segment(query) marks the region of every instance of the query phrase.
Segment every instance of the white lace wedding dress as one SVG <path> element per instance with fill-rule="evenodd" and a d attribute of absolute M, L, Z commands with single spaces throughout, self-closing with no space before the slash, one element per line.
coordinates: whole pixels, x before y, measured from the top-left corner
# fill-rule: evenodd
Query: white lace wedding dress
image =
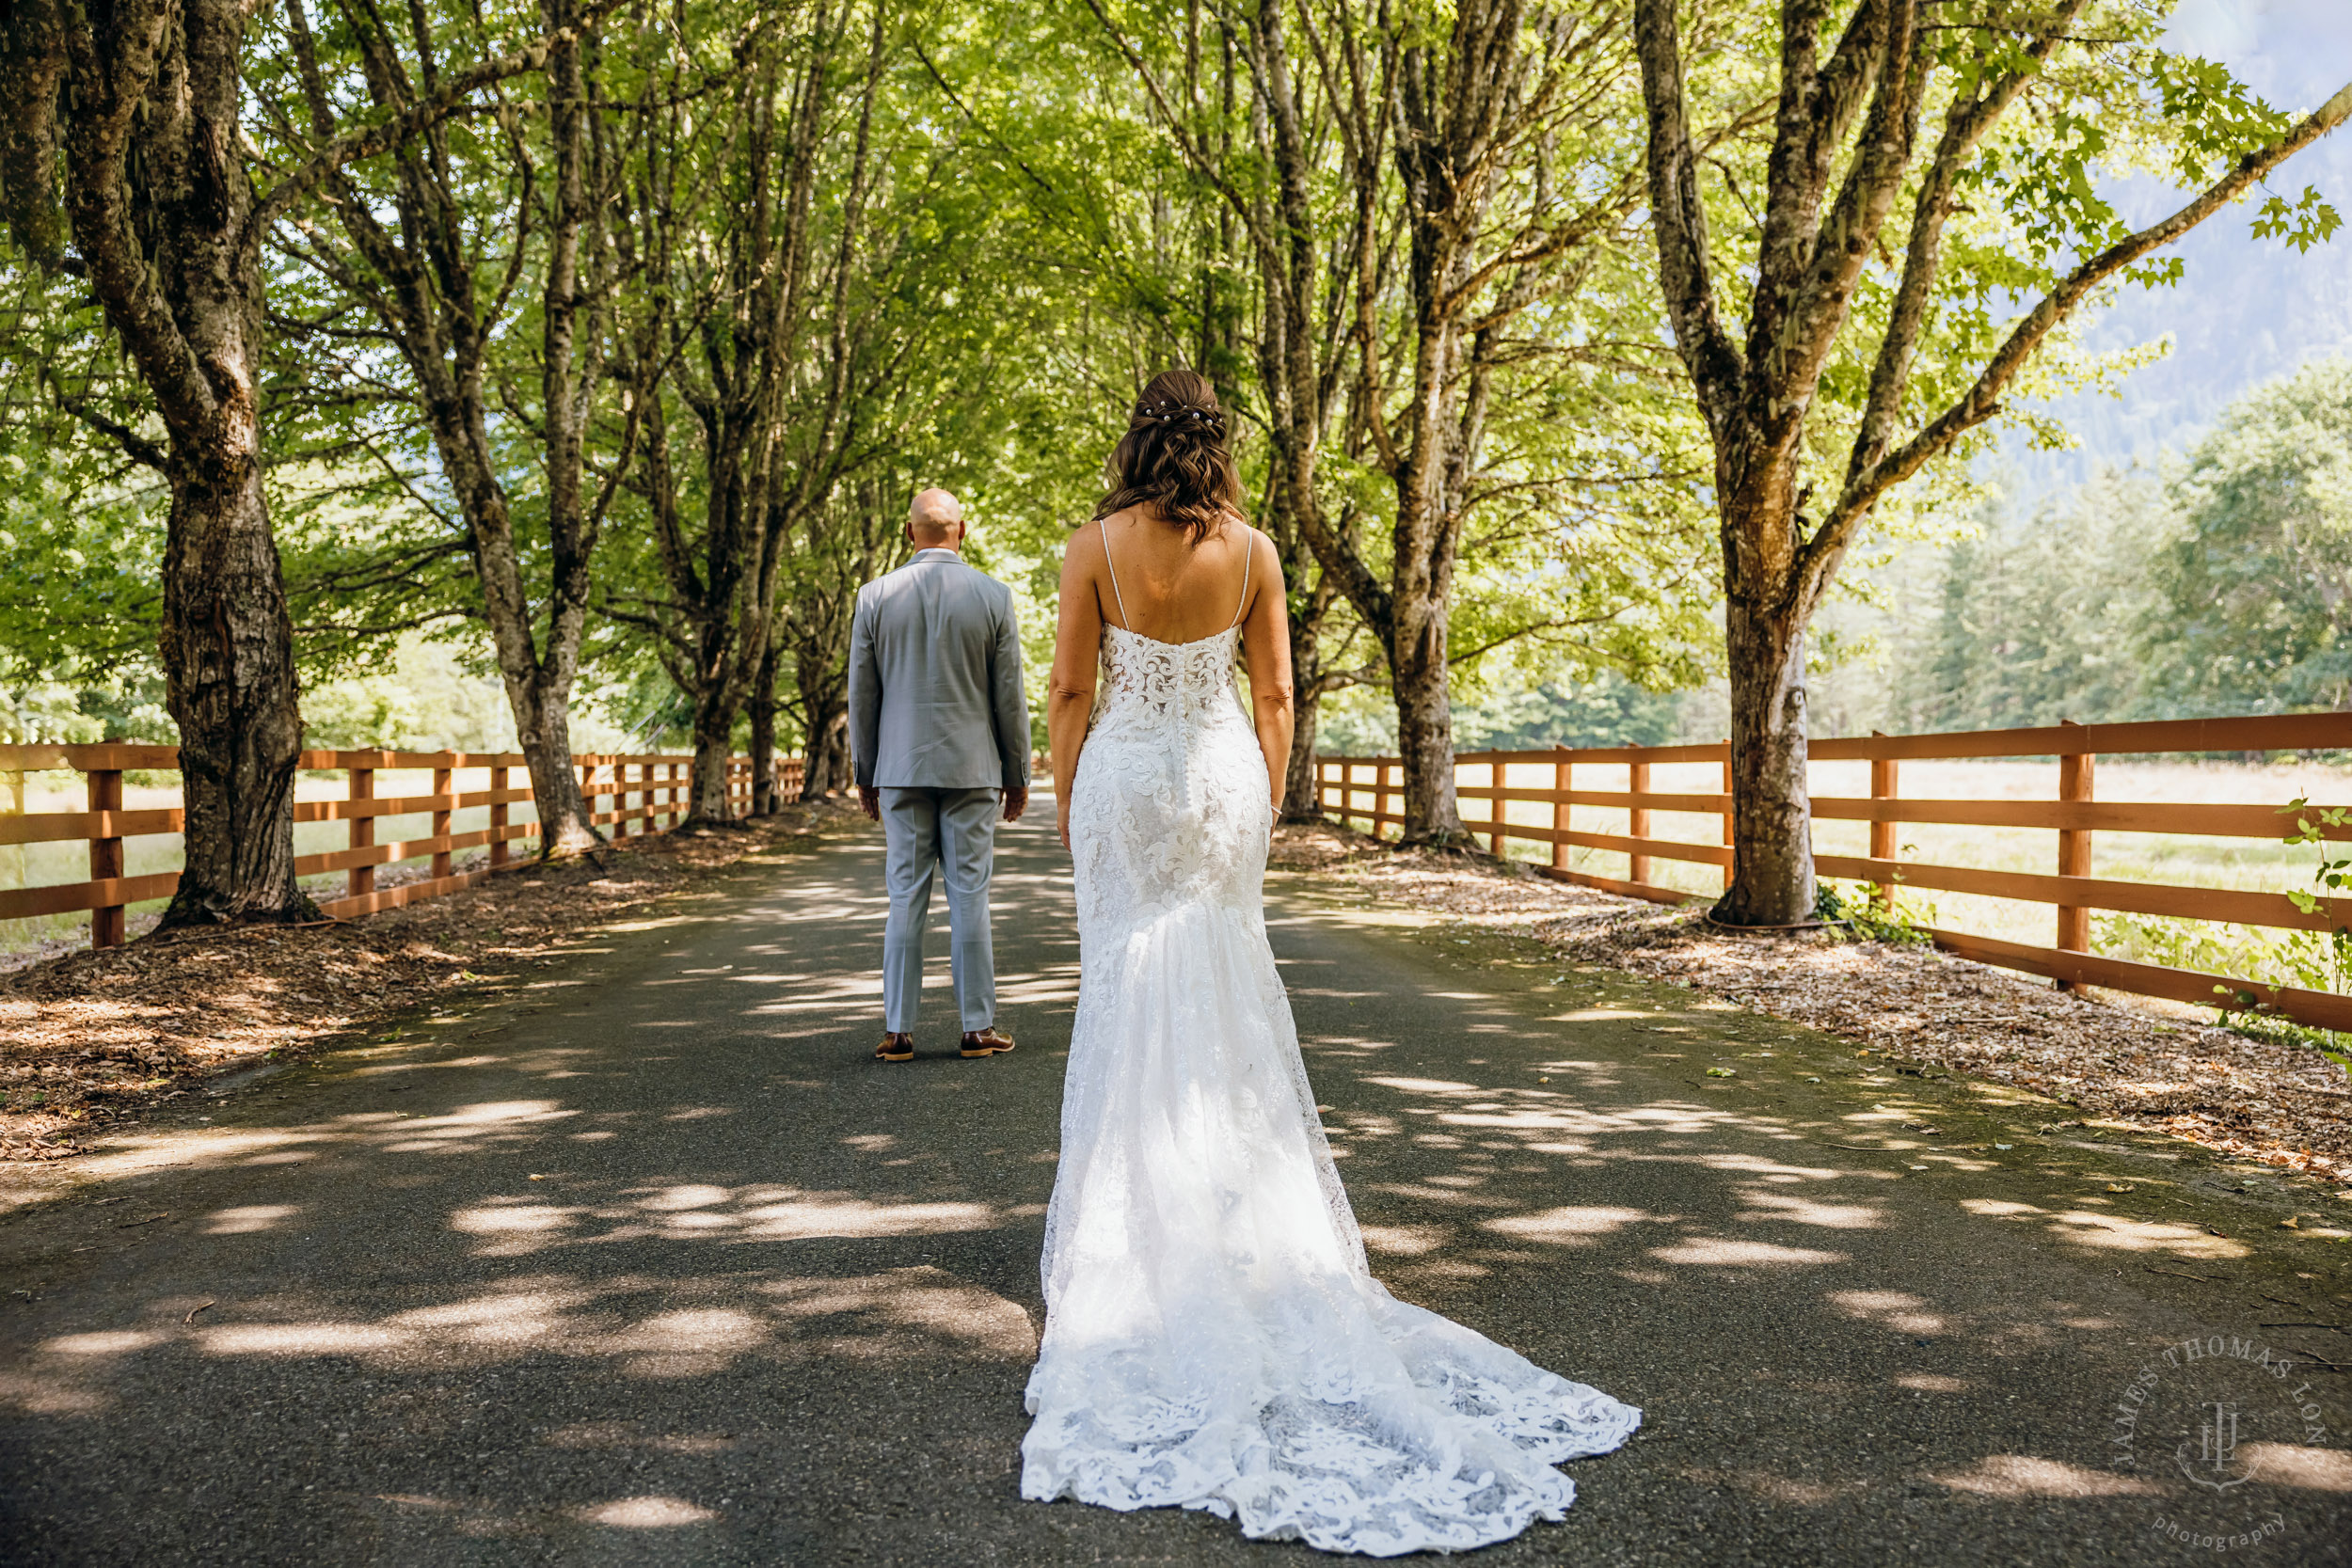
<path fill-rule="evenodd" d="M 1023 1444 L 1022 1495 L 1122 1509 L 1178 1505 L 1237 1519 L 1245 1534 L 1373 1555 L 1473 1548 L 1564 1515 L 1575 1490 L 1553 1464 L 1615 1449 L 1639 1424 L 1640 1411 L 1546 1370 L 1451 1320 L 1399 1301 L 1370 1275 L 1358 1228 L 1320 1125 L 1263 920 L 1262 889 L 1271 814 L 1265 765 L 1234 685 L 1237 629 L 1179 646 L 1106 626 L 1102 693 L 1076 768 L 1070 820 L 1082 951 L 1080 993 L 1067 1072 L 1061 1149 L 1042 1261 L 1047 1323 L 1025 1401 L 1035 1420 Z"/>

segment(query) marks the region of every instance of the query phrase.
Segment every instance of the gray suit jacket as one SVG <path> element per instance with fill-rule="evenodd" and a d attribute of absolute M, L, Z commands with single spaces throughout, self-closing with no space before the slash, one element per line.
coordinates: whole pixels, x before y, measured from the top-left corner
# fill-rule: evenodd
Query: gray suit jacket
<path fill-rule="evenodd" d="M 1017 620 L 1010 588 L 966 564 L 954 550 L 921 549 L 907 565 L 860 589 L 852 624 L 848 696 L 855 781 L 862 787 L 1025 788 L 1029 781 L 1030 736 Z"/>

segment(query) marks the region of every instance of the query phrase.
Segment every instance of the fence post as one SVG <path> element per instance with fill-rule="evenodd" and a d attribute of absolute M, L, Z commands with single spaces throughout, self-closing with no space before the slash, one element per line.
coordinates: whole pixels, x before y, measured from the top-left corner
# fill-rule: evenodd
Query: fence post
<path fill-rule="evenodd" d="M 453 810 L 446 806 L 437 806 L 432 813 L 430 835 L 437 840 L 447 838 L 453 832 Z M 439 767 L 433 769 L 431 792 L 435 797 L 447 798 L 454 792 L 454 767 Z M 436 880 L 453 875 L 453 860 L 452 850 L 444 848 L 435 852 L 432 858 L 430 875 Z"/>
<path fill-rule="evenodd" d="M 0 816 L 20 816 L 26 814 L 26 785 L 24 770 L 14 768 L 0 769 Z M 23 888 L 26 885 L 27 846 L 14 845 L 0 849 L 0 887 Z"/>
<path fill-rule="evenodd" d="M 1510 786 L 1507 778 L 1509 765 L 1498 761 L 1490 766 L 1490 784 L 1496 793 L 1490 802 L 1490 818 L 1496 826 L 1490 836 L 1490 852 L 1499 859 L 1506 857 L 1506 841 L 1511 835 L 1507 832 L 1508 816 L 1506 797 Z"/>
<path fill-rule="evenodd" d="M 1389 813 L 1389 801 L 1392 793 L 1400 796 L 1397 816 L 1402 816 L 1401 782 L 1391 784 L 1392 774 L 1401 770 L 1401 763 L 1382 763 L 1375 765 L 1375 783 L 1373 828 L 1374 836 L 1379 836 L 1385 824 L 1384 818 Z"/>
<path fill-rule="evenodd" d="M 1898 853 L 1898 824 L 1892 820 L 1883 820 L 1874 816 L 1869 826 L 1869 857 L 1875 861 L 1893 861 Z M 1894 758 L 1875 758 L 1871 760 L 1871 796 L 1874 800 L 1890 800 L 1897 797 L 1899 785 L 1899 764 Z M 1894 885 L 1890 879 L 1876 885 L 1871 895 L 1873 904 L 1883 913 L 1892 913 Z M 1883 736 L 1884 732 L 1873 729 L 1872 736 Z"/>
<path fill-rule="evenodd" d="M 110 824 L 100 823 L 99 833 L 89 840 L 89 872 L 92 881 L 122 878 L 125 868 L 123 838 L 104 832 Z M 120 813 L 123 804 L 122 775 L 119 769 L 91 770 L 87 776 L 87 804 L 91 813 Z M 126 933 L 126 910 L 120 903 L 94 907 L 91 915 L 91 944 L 94 949 L 123 944 Z"/>
<path fill-rule="evenodd" d="M 2090 802 L 2094 798 L 2094 756 L 2086 751 L 2059 756 L 2058 798 L 2062 802 Z M 2089 829 L 2060 829 L 2058 835 L 2058 875 L 2062 877 L 2090 877 L 2092 870 L 2092 835 Z M 2057 947 L 2063 951 L 2089 952 L 2089 909 L 2061 905 L 2057 910 Z M 2067 991 L 2078 989 L 2074 981 L 2059 980 L 2058 988 Z M 2061 720 L 2061 724 L 2080 728 L 2073 721 Z"/>
<path fill-rule="evenodd" d="M 1570 830 L 1572 806 L 1565 800 L 1555 800 L 1552 811 L 1552 826 L 1555 836 L 1551 847 L 1550 864 L 1554 869 L 1565 869 L 1569 863 L 1568 846 L 1558 836 Z M 1562 796 L 1572 790 L 1573 769 L 1572 754 L 1566 747 L 1557 747 L 1558 758 L 1555 763 L 1554 790 Z"/>
<path fill-rule="evenodd" d="M 494 867 L 502 866 L 509 863 L 509 843 L 502 831 L 509 826 L 509 806 L 504 800 L 495 800 L 489 808 L 489 827 L 492 836 L 489 852 L 489 863 Z M 489 773 L 491 793 L 495 796 L 503 795 L 508 787 L 510 768 L 503 764 L 491 767 Z"/>
<path fill-rule="evenodd" d="M 1727 858 L 1723 869 L 1722 883 L 1726 891 L 1732 886 L 1736 874 L 1736 856 L 1735 812 L 1731 798 L 1734 790 L 1734 778 L 1728 742 L 1726 738 L 1722 782 L 1724 805 L 1722 814 L 1722 843 L 1725 847 L 1734 849 L 1734 855 Z"/>
<path fill-rule="evenodd" d="M 1646 839 L 1651 833 L 1651 813 L 1645 806 L 1629 806 L 1629 836 L 1636 840 Z M 1629 793 L 1636 795 L 1647 794 L 1650 784 L 1650 765 L 1643 760 L 1629 763 Z M 1638 884 L 1647 884 L 1650 875 L 1650 857 L 1636 851 L 1630 855 L 1629 881 Z"/>
<path fill-rule="evenodd" d="M 348 799 L 354 802 L 372 800 L 374 796 L 374 768 L 353 767 L 347 769 L 349 784 Z M 375 841 L 375 816 L 354 815 L 348 820 L 348 845 L 355 849 L 372 846 Z M 351 896 L 360 896 L 373 892 L 375 868 L 371 864 L 351 866 L 347 870 L 347 894 Z"/>
<path fill-rule="evenodd" d="M 24 816 L 24 768 L 0 768 L 0 816 Z M 0 848 L 0 864 L 8 868 L 0 874 L 0 886 L 24 886 L 24 871 L 25 856 L 24 844 L 11 844 L 6 848 Z"/>

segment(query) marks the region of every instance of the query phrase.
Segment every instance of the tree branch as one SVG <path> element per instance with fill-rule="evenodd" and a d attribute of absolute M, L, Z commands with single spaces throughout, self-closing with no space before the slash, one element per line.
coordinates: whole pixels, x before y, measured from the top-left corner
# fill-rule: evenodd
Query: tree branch
<path fill-rule="evenodd" d="M 1944 232 L 1963 166 L 1987 133 L 2039 71 L 2022 69 L 2004 74 L 1975 99 L 1956 99 L 1947 111 L 1946 126 L 1916 198 L 1903 268 L 1873 369 L 1862 420 L 1851 453 L 1846 482 L 1848 485 L 1883 455 L 1908 383 L 1910 367 L 1940 266 Z M 2062 0 L 2051 24 L 2061 30 L 2087 6 L 2090 0 Z M 2039 67 L 2060 40 L 2056 31 L 2028 45 L 2028 54 Z"/>
<path fill-rule="evenodd" d="M 596 0 L 582 9 L 578 26 L 562 29 L 529 45 L 445 78 L 439 89 L 377 123 L 340 136 L 278 182 L 250 209 L 240 243 L 249 243 L 318 182 L 351 163 L 380 153 L 465 107 L 466 102 L 480 87 L 544 68 L 553 49 L 575 41 L 589 28 L 628 0 Z"/>
<path fill-rule="evenodd" d="M 91 409 L 83 399 L 68 393 L 53 373 L 44 373 L 56 407 L 64 413 L 116 442 L 130 459 L 159 472 L 168 472 L 168 457 L 165 450 L 130 428 Z"/>
<path fill-rule="evenodd" d="M 1879 498 L 1951 447 L 1962 435 L 2000 412 L 2000 397 L 2046 337 L 2077 308 L 2094 288 L 2144 256 L 2172 243 L 2221 209 L 2293 154 L 2352 118 L 2352 82 L 2278 141 L 2243 156 L 2231 172 L 2168 217 L 2132 234 L 2077 266 L 2019 322 L 1968 390 L 1900 448 L 1871 465 L 1849 482 L 1820 527 L 1800 550 L 1799 591 L 1804 604 L 1817 603 L 1857 528 Z"/>
<path fill-rule="evenodd" d="M 1744 368 L 1740 352 L 1722 323 L 1711 275 L 1707 222 L 1690 132 L 1675 0 L 1636 0 L 1635 37 L 1648 121 L 1647 159 L 1652 223 L 1660 256 L 1662 289 L 1675 330 L 1677 349 L 1691 373 L 1703 413 L 1722 444 L 1728 436 Z"/>

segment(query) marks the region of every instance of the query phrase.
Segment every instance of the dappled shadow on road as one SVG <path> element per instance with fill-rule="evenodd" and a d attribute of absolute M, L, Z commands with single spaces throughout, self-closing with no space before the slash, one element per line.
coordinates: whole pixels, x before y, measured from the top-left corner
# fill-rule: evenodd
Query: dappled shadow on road
<path fill-rule="evenodd" d="M 2249 1245 L 2208 1226 L 2127 1211 L 2133 1180 L 2106 1151 L 2059 1161 L 2049 1141 L 1994 1114 L 1958 1118 L 1869 1063 L 1848 1063 L 1856 1096 L 1824 1097 L 1792 1056 L 1788 1026 L 1655 986 L 1562 974 L 1556 959 L 1471 969 L 1450 958 L 1460 939 L 1435 931 L 1397 944 L 1391 913 L 1300 900 L 1277 936 L 1325 1116 L 1378 1274 L 1403 1295 L 1475 1325 L 1545 1364 L 1646 1407 L 1647 1420 L 1631 1451 L 1723 1540 L 1772 1541 L 1774 1560 L 1869 1560 L 1856 1542 L 1947 1531 L 1978 1554 L 2023 1556 L 2072 1539 L 2091 1558 L 2161 1531 L 2241 1535 L 2280 1512 L 2308 1551 L 2333 1552 L 2352 1516 L 2342 1392 L 2294 1335 L 2270 1335 L 2326 1421 L 2310 1421 L 2275 1398 L 2258 1411 L 2273 1453 L 2261 1483 L 2223 1494 L 2188 1482 L 2164 1438 L 2160 1464 L 2120 1465 L 2114 1415 L 2142 1367 L 2189 1334 L 2258 1325 L 2172 1311 L 2147 1299 L 2147 1271 L 2217 1279 L 2251 1260 Z M 1613 1460 L 1579 1500 L 1585 1527 L 1643 1530 L 1660 1496 L 1625 1479 Z M 2308 1276 L 2291 1316 L 2342 1319 L 2340 1276 Z M 1390 965 L 1352 963 L 1351 926 L 1412 955 Z M 2196 1449 L 2195 1401 L 2176 1398 L 2166 1409 Z"/>
<path fill-rule="evenodd" d="M 1025 834 L 998 878 L 1000 985 L 1021 1050 L 982 1063 L 955 1058 L 944 990 L 916 1064 L 869 1064 L 881 906 L 868 847 L 799 864 L 770 896 L 617 944 L 606 986 L 444 1022 L 216 1110 L 215 1124 L 120 1138 L 95 1157 L 75 1197 L 17 1226 L 10 1266 L 31 1291 L 9 1321 L 5 1394 L 21 1487 L 7 1524 L 39 1561 L 206 1557 L 222 1541 L 367 1543 L 350 1560 L 834 1561 L 852 1540 L 878 1558 L 977 1562 L 1241 1560 L 1304 1549 L 1246 1545 L 1214 1519 L 1021 1505 L 1014 1480 L 1076 956 L 1057 860 Z M 2163 1341 L 2208 1325 L 2158 1314 L 2113 1275 L 2114 1263 L 2215 1267 L 2244 1251 L 2232 1240 L 2134 1219 L 2076 1182 L 1929 1197 L 1923 1176 L 1996 1182 L 1998 1160 L 1931 1135 L 1895 1085 L 1865 1111 L 1808 1108 L 1772 1077 L 1775 1033 L 1660 990 L 1497 984 L 1357 914 L 1279 912 L 1275 931 L 1319 1095 L 1376 1272 L 1395 1290 L 1648 1411 L 1626 1452 L 1573 1467 L 1585 1487 L 1569 1523 L 1586 1555 L 1700 1560 L 1729 1542 L 1766 1560 L 1869 1560 L 1859 1543 L 1948 1537 L 1975 1559 L 2052 1543 L 2141 1542 L 2159 1519 L 2219 1521 L 2251 1494 L 2212 1500 L 2168 1465 L 2122 1472 L 2107 1448 L 2114 1398 Z M 2352 1480 L 2330 1448 L 2249 1418 L 2246 1439 L 2275 1449 L 2262 1495 L 2308 1544 L 2340 1540 Z M 1542 1528 L 1493 1555 L 1534 1561 L 1562 1540 Z"/>

